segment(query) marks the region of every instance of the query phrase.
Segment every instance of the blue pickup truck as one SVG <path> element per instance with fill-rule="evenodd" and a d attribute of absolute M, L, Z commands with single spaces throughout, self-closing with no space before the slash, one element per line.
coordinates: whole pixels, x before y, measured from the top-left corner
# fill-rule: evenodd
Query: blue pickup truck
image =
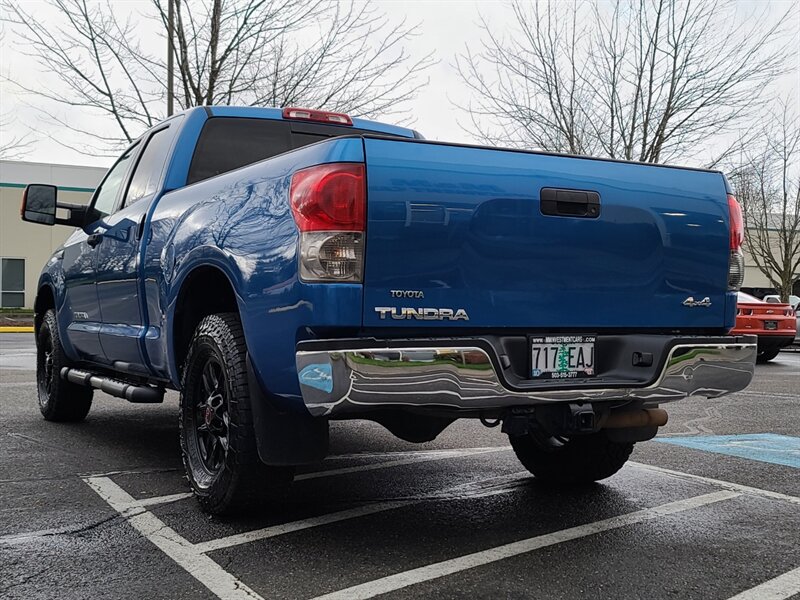
<path fill-rule="evenodd" d="M 318 110 L 220 107 L 199 107 L 177 114 L 145 133 L 120 156 L 85 207 L 58 203 L 56 187 L 30 184 L 25 193 L 21 216 L 28 222 L 77 228 L 43 268 L 34 305 L 40 411 L 51 421 L 80 421 L 89 413 L 94 389 L 135 402 L 161 402 L 166 389 L 180 390 L 180 440 L 187 476 L 204 510 L 216 514 L 274 499 L 291 484 L 295 466 L 323 460 L 328 450 L 328 426 L 331 419 L 371 419 L 411 443 L 431 441 L 458 418 L 478 418 L 487 426 L 501 425 L 522 464 L 538 478 L 558 483 L 588 482 L 608 477 L 622 467 L 636 442 L 651 439 L 668 418 L 662 404 L 692 396 L 714 398 L 745 388 L 753 377 L 756 337 L 727 335 L 736 318 L 736 292 L 743 278 L 741 212 L 722 173 L 712 171 L 426 141 L 413 130 Z"/>

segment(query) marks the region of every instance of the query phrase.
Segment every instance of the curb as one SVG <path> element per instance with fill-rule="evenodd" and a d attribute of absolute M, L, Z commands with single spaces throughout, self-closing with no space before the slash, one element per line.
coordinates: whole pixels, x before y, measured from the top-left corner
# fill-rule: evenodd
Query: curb
<path fill-rule="evenodd" d="M 0 333 L 33 333 L 35 329 L 31 326 L 0 326 Z"/>

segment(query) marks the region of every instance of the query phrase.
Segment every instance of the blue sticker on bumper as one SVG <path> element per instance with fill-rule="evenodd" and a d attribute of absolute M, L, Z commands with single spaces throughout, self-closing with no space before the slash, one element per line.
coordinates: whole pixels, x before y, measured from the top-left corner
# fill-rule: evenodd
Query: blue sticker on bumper
<path fill-rule="evenodd" d="M 333 390 L 332 371 L 331 364 L 311 364 L 302 369 L 299 375 L 299 380 L 301 384 L 306 385 L 329 393 Z"/>
<path fill-rule="evenodd" d="M 658 437 L 655 441 L 666 443 L 753 460 L 787 466 L 796 468 L 800 468 L 800 437 L 771 434 L 744 434 L 740 435 L 697 436 L 689 437 Z"/>

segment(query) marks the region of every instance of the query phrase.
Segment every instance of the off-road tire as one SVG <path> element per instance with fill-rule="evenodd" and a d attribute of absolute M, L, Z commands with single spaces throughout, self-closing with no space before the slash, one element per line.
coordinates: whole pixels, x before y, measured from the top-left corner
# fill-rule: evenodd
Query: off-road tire
<path fill-rule="evenodd" d="M 258 458 L 246 367 L 246 344 L 240 320 L 236 313 L 221 313 L 205 317 L 195 330 L 184 366 L 180 399 L 180 441 L 184 466 L 195 495 L 204 511 L 213 514 L 230 514 L 272 504 L 283 497 L 291 484 L 294 473 L 293 468 L 266 466 Z M 227 407 L 220 418 L 212 406 L 222 406 L 215 393 L 209 394 L 202 374 L 208 366 L 217 375 L 211 378 L 219 383 L 213 389 L 225 394 L 223 401 Z M 218 442 L 211 447 L 219 446 L 224 453 L 219 457 L 220 450 L 209 450 L 208 439 L 213 425 Z"/>
<path fill-rule="evenodd" d="M 780 351 L 780 348 L 762 351 L 757 353 L 757 363 L 762 364 L 766 363 L 772 360 L 777 357 Z"/>
<path fill-rule="evenodd" d="M 60 374 L 61 369 L 69 364 L 62 347 L 59 334 L 55 310 L 50 308 L 45 314 L 36 335 L 37 355 L 37 386 L 40 411 L 46 420 L 58 422 L 75 422 L 84 420 L 91 408 L 93 392 L 92 388 L 78 385 L 61 379 Z"/>
<path fill-rule="evenodd" d="M 628 459 L 635 444 L 611 442 L 602 430 L 596 433 L 565 438 L 536 439 L 531 435 L 510 437 L 511 445 L 522 465 L 537 478 L 543 481 L 560 484 L 576 484 L 589 483 L 607 478 L 619 471 Z"/>

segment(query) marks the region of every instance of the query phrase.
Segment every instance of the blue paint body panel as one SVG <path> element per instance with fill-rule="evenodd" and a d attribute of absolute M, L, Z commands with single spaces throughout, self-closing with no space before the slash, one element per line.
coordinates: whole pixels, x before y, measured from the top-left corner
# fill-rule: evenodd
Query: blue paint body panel
<path fill-rule="evenodd" d="M 657 437 L 655 441 L 742 458 L 792 467 L 800 469 L 800 437 L 763 433 L 765 434 L 751 434 L 685 437 Z"/>
<path fill-rule="evenodd" d="M 381 319 L 374 307 L 398 306 L 466 309 L 470 327 L 513 328 L 554 327 L 584 328 L 588 334 L 598 328 L 689 327 L 730 328 L 735 318 L 727 303 L 729 220 L 724 177 L 720 173 L 552 155 L 409 141 L 365 138 L 368 181 L 368 214 L 364 326 L 415 327 L 418 321 Z M 581 218 L 544 215 L 539 207 L 542 187 L 595 191 L 601 197 L 599 218 Z M 392 304 L 390 290 L 422 290 L 425 298 Z M 711 299 L 711 307 L 691 308 L 681 304 L 689 296 Z M 425 321 L 425 327 L 454 327 L 450 321 Z"/>

